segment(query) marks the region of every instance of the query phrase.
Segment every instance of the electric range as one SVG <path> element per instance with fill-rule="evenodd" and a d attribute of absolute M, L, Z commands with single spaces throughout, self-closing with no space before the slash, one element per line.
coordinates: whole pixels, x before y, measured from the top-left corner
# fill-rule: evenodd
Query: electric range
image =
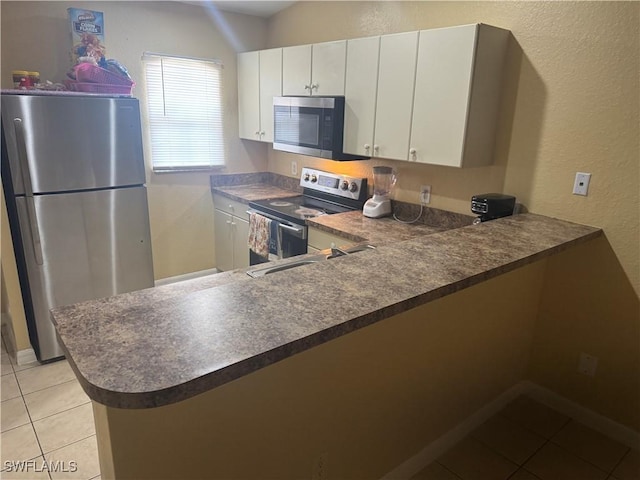
<path fill-rule="evenodd" d="M 266 217 L 278 223 L 281 235 L 281 258 L 307 253 L 307 231 L 306 220 L 315 217 L 357 210 L 361 210 L 367 198 L 367 178 L 358 178 L 335 174 L 305 167 L 301 170 L 300 184 L 303 188 L 303 194 L 289 197 L 256 201 L 249 203 L 250 210 Z M 250 261 L 252 266 L 267 260 L 251 252 Z"/>

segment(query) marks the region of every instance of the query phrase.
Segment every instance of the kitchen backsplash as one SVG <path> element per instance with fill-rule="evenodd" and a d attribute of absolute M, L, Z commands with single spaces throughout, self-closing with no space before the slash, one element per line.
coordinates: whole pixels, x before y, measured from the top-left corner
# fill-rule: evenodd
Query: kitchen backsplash
<path fill-rule="evenodd" d="M 287 176 L 271 172 L 257 172 L 253 173 L 226 174 L 218 175 L 211 175 L 210 180 L 211 187 L 231 186 L 264 183 L 284 189 L 290 190 L 301 193 L 303 188 L 299 186 L 300 179 Z"/>
<path fill-rule="evenodd" d="M 391 200 L 392 206 L 392 210 L 398 219 L 402 221 L 413 221 L 419 214 L 420 218 L 414 223 L 418 223 L 441 227 L 448 230 L 465 226 L 470 225 L 475 217 L 471 216 L 430 207 L 424 207 L 421 214 L 420 211 L 420 205 L 393 200 Z"/>

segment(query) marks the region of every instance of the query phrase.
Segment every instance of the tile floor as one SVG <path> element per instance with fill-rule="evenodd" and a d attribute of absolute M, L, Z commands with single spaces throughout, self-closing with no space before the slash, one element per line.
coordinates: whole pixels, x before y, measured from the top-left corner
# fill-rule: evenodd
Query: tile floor
<path fill-rule="evenodd" d="M 99 479 L 100 475 L 92 407 L 89 399 L 80 386 L 66 360 L 43 365 L 35 364 L 18 366 L 2 341 L 1 365 L 0 442 L 0 478 L 38 480 L 78 479 L 82 480 Z M 18 460 L 25 463 L 17 465 Z"/>
<path fill-rule="evenodd" d="M 414 476 L 414 480 L 614 480 L 640 480 L 640 453 L 596 431 L 525 396 L 515 400 L 430 465 Z"/>

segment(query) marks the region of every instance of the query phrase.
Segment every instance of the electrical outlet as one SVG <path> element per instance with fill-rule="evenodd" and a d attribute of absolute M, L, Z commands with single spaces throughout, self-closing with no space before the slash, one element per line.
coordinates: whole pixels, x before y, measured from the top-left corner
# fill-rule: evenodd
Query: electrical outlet
<path fill-rule="evenodd" d="M 585 375 L 593 377 L 595 376 L 596 371 L 598 363 L 598 358 L 594 356 L 584 353 L 580 353 L 579 359 L 578 372 Z"/>
<path fill-rule="evenodd" d="M 327 471 L 328 453 L 324 451 L 316 460 L 313 465 L 312 480 L 327 480 L 328 476 L 327 475 Z"/>
<path fill-rule="evenodd" d="M 577 172 L 575 177 L 573 190 L 572 194 L 586 196 L 588 195 L 588 190 L 591 174 L 589 173 Z"/>
<path fill-rule="evenodd" d="M 291 161 L 291 173 L 292 175 L 296 175 L 298 174 L 297 161 Z"/>
<path fill-rule="evenodd" d="M 431 187 L 431 185 L 423 185 L 421 186 L 420 195 L 420 200 L 421 204 L 425 205 L 430 203 Z"/>

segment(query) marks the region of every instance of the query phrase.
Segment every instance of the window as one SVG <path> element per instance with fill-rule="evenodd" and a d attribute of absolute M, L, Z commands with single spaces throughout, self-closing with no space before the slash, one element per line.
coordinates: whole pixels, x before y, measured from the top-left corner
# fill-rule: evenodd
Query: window
<path fill-rule="evenodd" d="M 152 154 L 153 171 L 178 171 L 208 169 L 224 165 L 225 156 L 224 151 L 222 93 L 222 64 L 214 60 L 195 59 L 146 53 L 142 56 L 145 68 L 148 112 Z"/>

